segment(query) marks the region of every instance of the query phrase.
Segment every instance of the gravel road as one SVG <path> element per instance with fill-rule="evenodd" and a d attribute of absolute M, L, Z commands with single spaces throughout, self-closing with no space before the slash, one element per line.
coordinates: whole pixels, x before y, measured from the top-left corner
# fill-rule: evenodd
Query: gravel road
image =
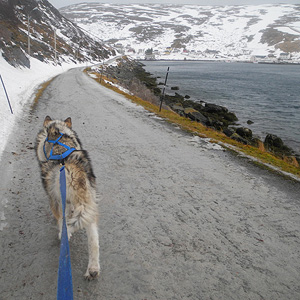
<path fill-rule="evenodd" d="M 85 232 L 75 233 L 70 242 L 74 292 L 74 299 L 124 300 L 213 299 L 252 299 L 300 299 L 300 204 L 299 199 L 300 183 L 290 181 L 253 165 L 246 160 L 192 136 L 169 124 L 127 101 L 124 97 L 102 87 L 75 68 L 59 76 L 51 83 L 34 109 L 27 108 L 11 135 L 1 163 L 0 202 L 0 269 L 0 299 L 56 299 L 57 276 L 59 249 L 56 225 L 50 211 L 47 197 L 42 187 L 38 165 L 33 147 L 36 135 L 42 125 L 45 116 L 64 119 L 71 115 L 74 128 L 91 157 L 97 179 L 100 212 L 99 229 L 100 236 L 101 274 L 98 280 L 87 282 L 83 278 L 88 258 Z"/>

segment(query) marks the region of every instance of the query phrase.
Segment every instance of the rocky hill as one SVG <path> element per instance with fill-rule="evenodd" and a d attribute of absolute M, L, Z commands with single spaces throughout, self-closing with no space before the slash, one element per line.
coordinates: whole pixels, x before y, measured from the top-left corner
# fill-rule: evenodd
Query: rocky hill
<path fill-rule="evenodd" d="M 228 6 L 170 5 L 168 4 L 134 4 L 126 5 L 91 3 L 83 3 L 62 8 L 60 12 L 69 19 L 101 39 L 118 47 L 120 52 L 142 58 L 146 55 L 149 59 L 153 58 L 178 59 L 224 59 L 247 60 L 252 56 L 268 56 L 272 59 L 279 57 L 282 52 L 288 53 L 287 58 L 293 58 L 300 59 L 300 5 L 284 5 Z"/>
<path fill-rule="evenodd" d="M 92 38 L 76 25 L 67 19 L 46 0 L 0 0 L 0 51 L 5 59 L 13 66 L 19 66 L 30 67 L 29 55 L 45 62 L 60 63 L 66 61 L 81 62 L 90 60 L 99 61 L 112 55 L 114 51 L 107 47 L 98 39 Z M 29 19 L 30 42 L 30 49 L 28 46 L 28 21 Z"/>

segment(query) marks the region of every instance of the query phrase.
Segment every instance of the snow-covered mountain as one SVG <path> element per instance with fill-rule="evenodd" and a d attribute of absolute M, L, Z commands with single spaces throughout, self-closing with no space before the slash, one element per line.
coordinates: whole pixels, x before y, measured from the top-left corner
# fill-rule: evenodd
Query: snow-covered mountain
<path fill-rule="evenodd" d="M 92 38 L 88 35 L 80 28 L 64 17 L 46 0 L 0 0 L 0 52 L 7 62 L 14 66 L 20 66 L 30 67 L 30 61 L 29 57 L 34 57 L 41 61 L 50 62 L 56 61 L 59 64 L 63 62 L 80 62 L 93 60 L 100 61 L 105 58 L 114 53 L 114 51 L 105 46 L 99 39 Z M 28 39 L 28 32 L 29 30 L 30 43 Z M 27 45 L 30 44 L 30 49 Z"/>
<path fill-rule="evenodd" d="M 226 59 L 249 60 L 251 56 L 267 56 L 271 59 L 278 58 L 282 52 L 287 53 L 284 59 L 293 58 L 300 58 L 300 5 L 281 5 L 231 6 L 208 6 L 186 5 L 152 4 L 135 4 L 125 5 L 90 3 L 85 3 L 64 7 L 60 11 L 63 15 L 94 35 L 106 42 L 116 46 L 122 52 L 138 57 L 144 58 L 146 52 L 148 58 L 181 59 L 185 58 L 192 59 Z"/>

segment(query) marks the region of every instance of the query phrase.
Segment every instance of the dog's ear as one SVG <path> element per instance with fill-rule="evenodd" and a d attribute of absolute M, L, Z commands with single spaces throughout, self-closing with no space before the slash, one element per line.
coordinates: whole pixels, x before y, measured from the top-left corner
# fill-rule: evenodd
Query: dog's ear
<path fill-rule="evenodd" d="M 43 124 L 44 127 L 48 127 L 46 126 L 48 125 L 51 120 L 52 122 L 52 119 L 48 116 L 46 116 Z"/>
<path fill-rule="evenodd" d="M 69 117 L 64 121 L 67 126 L 67 127 L 72 128 L 72 124 L 71 117 Z"/>

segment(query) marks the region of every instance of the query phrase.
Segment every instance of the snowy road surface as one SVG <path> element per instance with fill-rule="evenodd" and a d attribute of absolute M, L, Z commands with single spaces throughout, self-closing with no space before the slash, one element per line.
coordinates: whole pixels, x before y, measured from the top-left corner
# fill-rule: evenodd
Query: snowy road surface
<path fill-rule="evenodd" d="M 33 148 L 36 135 L 42 125 L 45 116 L 64 119 L 71 115 L 74 129 L 78 134 L 85 148 L 89 151 L 97 178 L 100 212 L 99 226 L 101 262 L 102 268 L 100 278 L 92 282 L 85 282 L 83 276 L 88 260 L 85 231 L 76 233 L 70 241 L 74 291 L 74 299 L 128 300 L 209 299 L 300 299 L 300 209 L 299 198 L 300 184 L 286 180 L 217 148 L 212 150 L 210 144 L 183 132 L 130 103 L 121 96 L 102 87 L 79 70 L 74 69 L 56 78 L 47 89 L 34 110 L 28 109 L 13 131 L 1 161 L 0 205 L 0 238 L 1 256 L 0 299 L 56 299 L 57 274 L 59 251 L 56 226 L 50 211 L 47 197 L 42 187 L 38 165 Z"/>

